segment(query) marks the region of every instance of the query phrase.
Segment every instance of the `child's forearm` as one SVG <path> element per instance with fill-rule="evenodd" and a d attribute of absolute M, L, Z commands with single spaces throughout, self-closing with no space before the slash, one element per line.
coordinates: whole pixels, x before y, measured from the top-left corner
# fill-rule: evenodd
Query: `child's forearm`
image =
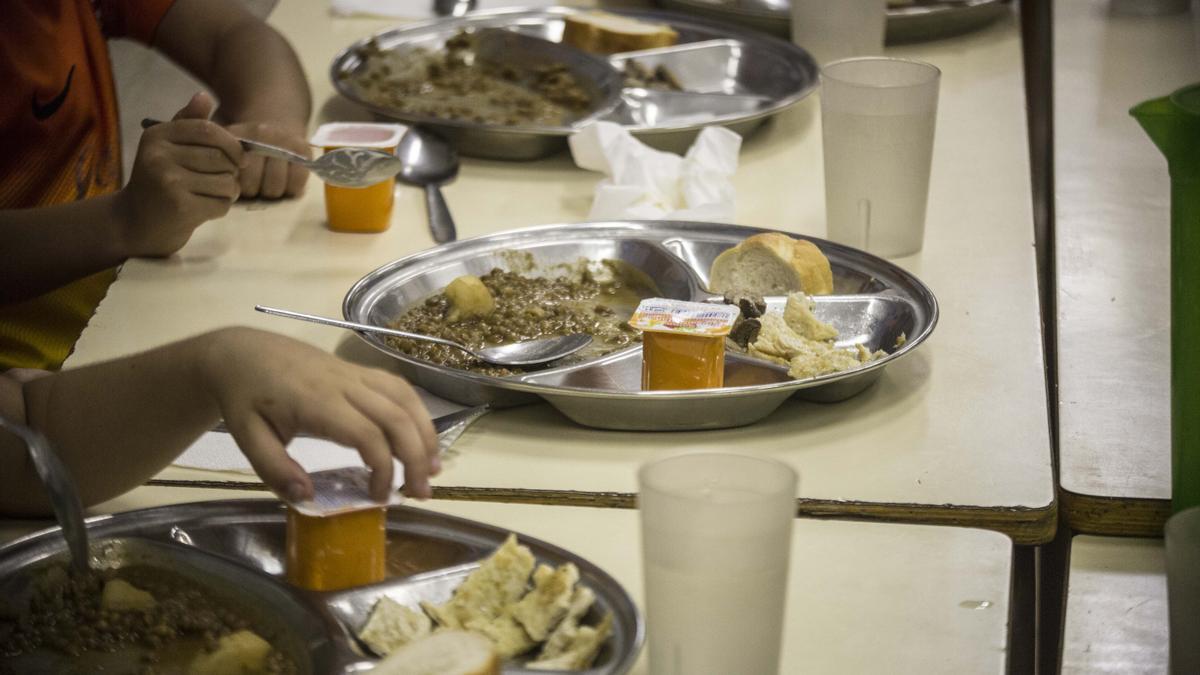
<path fill-rule="evenodd" d="M 25 422 L 47 436 L 74 478 L 84 503 L 90 505 L 109 499 L 142 484 L 170 464 L 175 457 L 219 418 L 217 406 L 205 389 L 202 368 L 206 353 L 218 334 L 208 334 L 126 358 L 49 375 L 24 384 Z M 0 512 L 23 515 L 44 515 L 50 510 L 40 483 L 21 446 L 6 441 L 0 448 L 0 462 L 6 469 L 0 473 Z"/>
<path fill-rule="evenodd" d="M 122 263 L 128 257 L 122 237 L 124 218 L 119 194 L 112 194 L 62 205 L 18 210 L 0 210 L 0 304 L 22 301 L 36 296 L 75 280 Z"/>

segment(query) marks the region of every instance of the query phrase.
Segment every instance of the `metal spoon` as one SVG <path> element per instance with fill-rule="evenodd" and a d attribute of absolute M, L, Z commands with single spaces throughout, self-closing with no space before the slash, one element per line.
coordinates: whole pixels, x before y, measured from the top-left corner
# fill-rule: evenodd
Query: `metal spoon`
<path fill-rule="evenodd" d="M 440 17 L 445 16 L 460 17 L 475 9 L 478 0 L 434 0 L 433 5 L 435 14 Z"/>
<path fill-rule="evenodd" d="M 572 354 L 587 346 L 592 340 L 592 336 L 580 333 L 525 341 L 483 348 L 475 350 L 450 340 L 392 329 L 256 305 L 256 310 L 267 314 L 360 331 L 431 342 L 448 346 L 461 350 L 489 364 L 501 366 L 532 366 L 555 360 Z"/>
<path fill-rule="evenodd" d="M 430 229 L 434 240 L 440 244 L 456 240 L 456 228 L 440 190 L 439 186 L 453 179 L 458 172 L 459 162 L 457 154 L 451 146 L 440 138 L 412 126 L 401 139 L 396 152 L 402 165 L 397 178 L 406 183 L 425 188 L 426 200 Z"/>
<path fill-rule="evenodd" d="M 244 150 L 298 164 L 305 167 L 324 182 L 339 187 L 361 188 L 376 184 L 395 176 L 402 168 L 400 159 L 393 154 L 372 149 L 345 147 L 327 152 L 312 160 L 281 147 L 237 137 Z M 146 118 L 140 123 L 144 129 L 162 123 L 158 120 Z"/>
<path fill-rule="evenodd" d="M 77 490 L 69 473 L 44 436 L 31 428 L 0 418 L 0 427 L 16 435 L 26 444 L 36 471 L 47 490 L 53 510 L 61 528 L 70 553 L 72 570 L 85 573 L 89 567 L 90 554 L 82 507 Z"/>

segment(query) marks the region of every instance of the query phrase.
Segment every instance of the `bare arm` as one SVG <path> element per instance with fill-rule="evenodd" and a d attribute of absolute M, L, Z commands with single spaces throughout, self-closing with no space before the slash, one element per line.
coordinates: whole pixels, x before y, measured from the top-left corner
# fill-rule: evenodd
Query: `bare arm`
<path fill-rule="evenodd" d="M 307 156 L 310 151 L 306 141 L 307 126 L 311 111 L 311 96 L 304 73 L 293 50 L 279 33 L 249 12 L 241 0 L 177 0 L 164 17 L 156 33 L 154 45 L 213 89 L 220 101 L 218 119 L 237 135 L 283 146 Z M 241 171 L 241 189 L 244 196 L 279 197 L 301 193 L 307 174 L 304 170 L 281 161 L 254 157 L 252 163 Z"/>
<path fill-rule="evenodd" d="M 53 207 L 13 210 L 0 210 L 0 305 L 17 302 L 34 297 L 75 280 L 119 264 L 128 257 L 123 241 L 124 222 L 115 194 Z"/>
<path fill-rule="evenodd" d="M 298 498 L 311 495 L 311 483 L 303 469 L 285 453 L 285 445 L 298 433 L 311 433 L 357 449 L 372 472 L 372 494 L 382 500 L 392 483 L 393 457 L 404 462 L 407 493 L 417 497 L 429 496 L 428 476 L 437 471 L 436 438 L 427 413 L 411 388 L 401 379 L 384 372 L 353 365 L 291 339 L 251 329 L 225 329 L 125 358 L 41 377 L 21 385 L 10 377 L 0 376 L 0 414 L 40 430 L 49 439 L 75 479 L 85 505 L 98 503 L 137 487 L 167 466 L 176 456 L 222 416 L 257 473 L 277 493 Z M 0 513 L 25 516 L 49 514 L 49 506 L 23 445 L 0 431 Z"/>

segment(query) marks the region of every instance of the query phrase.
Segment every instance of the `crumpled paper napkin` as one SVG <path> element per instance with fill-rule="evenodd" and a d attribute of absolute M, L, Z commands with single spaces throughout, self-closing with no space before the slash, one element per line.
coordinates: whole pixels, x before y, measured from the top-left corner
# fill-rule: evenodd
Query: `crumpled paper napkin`
<path fill-rule="evenodd" d="M 733 222 L 735 211 L 735 191 L 731 179 L 737 168 L 741 136 L 723 127 L 705 127 L 684 157 L 651 148 L 636 139 L 620 125 L 609 122 L 595 122 L 569 137 L 569 144 L 576 164 L 581 168 L 604 173 L 607 177 L 597 185 L 589 220 L 637 219 L 669 219 L 714 222 Z"/>
<path fill-rule="evenodd" d="M 331 0 L 331 12 L 337 16 L 369 16 L 391 18 L 418 19 L 428 19 L 439 18 L 433 10 L 433 0 Z M 478 0 L 475 10 L 490 10 L 508 7 L 522 7 L 535 8 L 553 6 L 558 4 L 557 0 Z"/>

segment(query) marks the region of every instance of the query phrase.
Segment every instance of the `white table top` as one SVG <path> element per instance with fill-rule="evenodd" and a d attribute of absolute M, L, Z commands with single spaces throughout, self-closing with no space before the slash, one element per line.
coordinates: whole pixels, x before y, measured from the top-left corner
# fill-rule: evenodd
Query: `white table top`
<path fill-rule="evenodd" d="M 1067 604 L 1061 670 L 1064 675 L 1128 674 L 1135 673 L 1166 673 L 1168 656 L 1168 615 L 1165 559 L 1163 540 L 1088 536 L 1075 536 L 1071 546 Z"/>
<path fill-rule="evenodd" d="M 1169 317 L 1169 181 L 1166 162 L 1127 111 L 1131 106 L 1200 79 L 1200 62 L 1189 14 L 1149 17 L 1109 15 L 1107 0 L 1055 2 L 1054 76 L 1059 409 L 1061 485 L 1069 493 L 1063 503 L 1072 527 L 1100 534 L 1149 534 L 1160 532 L 1170 494 Z"/>
<path fill-rule="evenodd" d="M 831 406 L 791 402 L 763 423 L 744 429 L 701 433 L 639 434 L 595 431 L 574 426 L 543 405 L 497 412 L 481 420 L 458 441 L 459 458 L 438 480 L 439 486 L 612 493 L 628 501 L 638 464 L 681 448 L 730 448 L 777 457 L 799 468 L 807 512 L 989 526 L 1010 533 L 1021 544 L 1050 539 L 1055 510 L 1036 285 L 1019 31 L 1011 18 L 973 35 L 892 49 L 888 53 L 927 59 L 944 70 L 924 253 L 897 261 L 929 284 L 941 301 L 941 324 L 925 346 L 888 370 L 880 383 L 856 399 Z M 180 254 L 167 261 L 133 260 L 126 265 L 66 365 L 76 367 L 232 323 L 256 325 L 293 336 L 357 360 L 380 359 L 353 336 L 324 327 L 259 316 L 251 308 L 259 303 L 336 316 L 344 293 L 359 277 L 385 262 L 430 246 L 420 191 L 400 188 L 391 229 L 382 235 L 341 235 L 325 229 L 320 185 L 313 183 L 302 200 L 237 207 L 229 216 L 203 226 Z M 823 236 L 823 191 L 817 98 L 810 97 L 746 142 L 737 178 L 738 222 Z M 568 155 L 530 163 L 466 160 L 458 179 L 443 190 L 464 238 L 530 224 L 583 220 L 598 176 L 575 169 Z M 359 118 L 365 114 L 333 95 L 326 74 L 332 55 L 354 40 L 395 23 L 390 21 L 327 18 L 322 1 L 281 3 L 270 19 L 296 46 L 311 82 L 320 118 Z M 195 472 L 167 471 L 163 477 L 193 477 Z"/>
<path fill-rule="evenodd" d="M 1002 534 L 975 529 L 807 520 L 799 519 L 794 528 L 781 672 L 858 673 L 896 672 L 929 673 L 1005 673 L 1012 542 Z M 587 558 L 614 576 L 641 604 L 641 568 L 638 512 L 630 510 L 551 506 L 432 501 L 418 506 L 497 525 L 556 544 Z M 247 495 L 229 491 L 143 487 L 98 508 L 103 512 L 194 500 L 238 498 Z M 15 535 L 11 527 L 0 527 L 0 540 Z M 633 673 L 647 673 L 644 655 Z"/>

